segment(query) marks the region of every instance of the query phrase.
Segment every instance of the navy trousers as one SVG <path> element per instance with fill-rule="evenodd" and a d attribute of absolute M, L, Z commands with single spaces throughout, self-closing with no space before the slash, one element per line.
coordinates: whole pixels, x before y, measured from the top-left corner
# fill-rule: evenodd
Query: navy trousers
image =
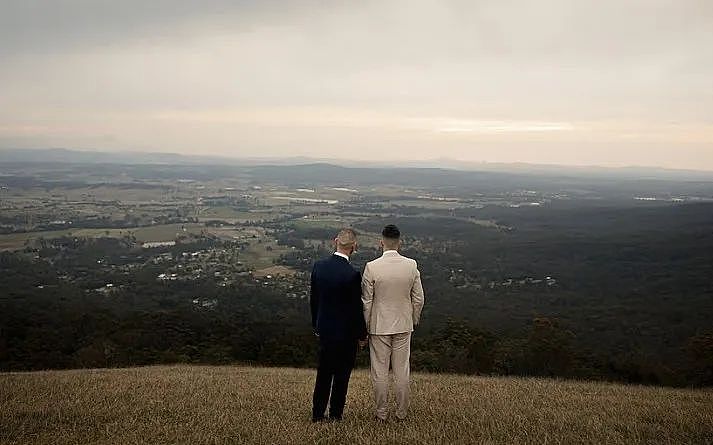
<path fill-rule="evenodd" d="M 319 361 L 313 396 L 313 419 L 317 420 L 324 417 L 328 402 L 329 402 L 329 417 L 336 419 L 342 418 L 351 372 L 355 363 L 358 346 L 358 340 L 333 340 L 320 338 L 319 345 Z"/>

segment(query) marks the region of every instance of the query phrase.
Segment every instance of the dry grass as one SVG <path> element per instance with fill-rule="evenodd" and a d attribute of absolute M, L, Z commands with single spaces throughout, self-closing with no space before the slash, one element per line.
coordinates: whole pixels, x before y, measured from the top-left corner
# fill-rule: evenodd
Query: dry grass
<path fill-rule="evenodd" d="M 592 383 L 563 382 L 540 379 L 492 378 L 416 374 L 413 379 L 413 406 L 407 422 L 379 424 L 373 420 L 371 395 L 367 372 L 358 370 L 353 377 L 344 422 L 313 425 L 309 420 L 314 370 L 272 368 L 171 366 L 127 369 L 0 374 L 0 444 L 107 444 L 189 443 L 194 444 L 240 443 L 333 443 L 337 444 L 418 443 L 713 443 L 713 390 L 692 391 Z"/>

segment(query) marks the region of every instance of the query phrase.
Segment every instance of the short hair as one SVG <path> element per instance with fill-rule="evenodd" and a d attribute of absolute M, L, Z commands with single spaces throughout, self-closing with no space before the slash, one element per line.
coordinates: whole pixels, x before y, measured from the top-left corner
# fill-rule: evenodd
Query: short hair
<path fill-rule="evenodd" d="M 336 239 L 337 239 L 337 243 L 340 247 L 347 248 L 354 246 L 356 242 L 357 238 L 357 233 L 354 229 L 348 228 L 342 228 L 338 233 Z"/>
<path fill-rule="evenodd" d="M 382 231 L 382 234 L 383 238 L 390 240 L 399 240 L 400 238 L 400 232 L 397 226 L 396 226 L 392 224 L 388 224 L 390 225 L 386 225 Z"/>

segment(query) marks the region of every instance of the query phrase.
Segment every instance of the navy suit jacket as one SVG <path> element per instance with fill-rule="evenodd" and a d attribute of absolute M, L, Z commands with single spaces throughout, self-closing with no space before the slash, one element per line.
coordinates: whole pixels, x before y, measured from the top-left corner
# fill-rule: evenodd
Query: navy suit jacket
<path fill-rule="evenodd" d="M 337 255 L 316 262 L 313 268 L 311 276 L 311 294 L 310 301 L 312 320 L 312 327 L 322 340 L 354 340 L 366 338 L 367 334 L 361 298 L 361 273 L 354 269 L 346 259 Z"/>

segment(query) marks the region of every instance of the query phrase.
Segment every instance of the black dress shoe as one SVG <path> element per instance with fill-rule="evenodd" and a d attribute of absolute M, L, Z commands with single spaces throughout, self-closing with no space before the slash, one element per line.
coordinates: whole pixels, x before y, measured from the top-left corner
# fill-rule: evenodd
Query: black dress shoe
<path fill-rule="evenodd" d="M 330 415 L 328 419 L 330 421 L 340 421 L 342 420 L 342 416 L 332 416 Z"/>
<path fill-rule="evenodd" d="M 323 416 L 313 416 L 312 418 L 312 422 L 315 423 L 321 422 L 326 420 L 327 419 Z"/>

